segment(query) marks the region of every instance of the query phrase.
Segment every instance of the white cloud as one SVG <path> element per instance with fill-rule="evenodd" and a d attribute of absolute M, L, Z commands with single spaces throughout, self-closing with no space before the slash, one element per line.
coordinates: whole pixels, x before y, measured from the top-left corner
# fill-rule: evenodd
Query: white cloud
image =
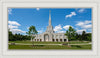
<path fill-rule="evenodd" d="M 81 29 L 83 30 L 79 30 L 75 31 L 79 34 L 82 34 L 83 31 L 86 31 L 86 29 Z"/>
<path fill-rule="evenodd" d="M 60 24 L 56 26 L 55 25 L 54 31 L 57 33 L 64 33 L 66 32 L 61 29 L 63 29 L 61 25 Z"/>
<path fill-rule="evenodd" d="M 36 32 L 40 33 L 38 34 L 43 33 L 44 29 L 42 28 Z"/>
<path fill-rule="evenodd" d="M 82 28 L 86 28 L 87 29 L 92 28 L 92 24 L 88 24 L 90 25 L 86 25 L 82 26 Z"/>
<path fill-rule="evenodd" d="M 79 34 L 82 34 L 83 30 L 84 31 L 87 33 L 92 33 L 90 32 L 86 32 L 86 29 L 83 29 L 75 31 Z"/>
<path fill-rule="evenodd" d="M 26 33 L 26 32 L 19 29 L 10 29 L 10 32 L 11 30 L 13 34 L 20 33 Z"/>
<path fill-rule="evenodd" d="M 35 9 L 39 11 L 41 9 L 37 8 Z"/>
<path fill-rule="evenodd" d="M 63 27 L 64 29 L 68 30 L 70 25 L 67 25 Z"/>
<path fill-rule="evenodd" d="M 29 27 L 26 28 L 29 29 Z"/>
<path fill-rule="evenodd" d="M 15 25 L 20 26 L 20 24 L 18 22 L 14 21 L 8 21 L 8 24 L 11 25 Z"/>
<path fill-rule="evenodd" d="M 57 33 L 65 33 L 66 31 L 62 29 L 65 29 L 69 28 L 70 25 L 67 25 L 62 28 L 63 27 L 59 24 L 60 25 L 55 26 L 54 31 Z M 67 27 L 68 28 L 66 28 L 66 27 Z"/>
<path fill-rule="evenodd" d="M 86 19 L 85 24 L 88 24 L 92 22 L 87 20 Z"/>
<path fill-rule="evenodd" d="M 90 32 L 91 30 L 92 32 L 92 28 L 86 30 Z"/>
<path fill-rule="evenodd" d="M 8 28 L 11 29 L 18 28 L 18 26 L 8 25 Z"/>
<path fill-rule="evenodd" d="M 67 15 L 66 14 L 66 18 L 71 17 L 76 15 L 76 13 L 75 12 L 71 12 L 71 14 Z"/>
<path fill-rule="evenodd" d="M 81 8 L 81 10 L 80 8 L 78 12 L 82 13 L 83 12 L 86 10 L 83 8 Z"/>
<path fill-rule="evenodd" d="M 87 21 L 82 22 L 78 22 L 76 25 L 76 26 L 80 26 L 80 27 L 85 29 L 92 28 L 92 26 L 91 21 L 85 20 Z"/>
<path fill-rule="evenodd" d="M 43 30 L 38 30 L 40 31 L 36 31 L 39 33 L 43 33 Z"/>
<path fill-rule="evenodd" d="M 8 28 L 10 29 L 12 29 L 19 28 L 17 27 L 21 25 L 17 22 L 15 21 L 8 21 Z"/>
<path fill-rule="evenodd" d="M 68 30 L 70 25 L 67 25 L 63 26 L 63 29 L 62 26 L 60 24 L 54 27 L 56 28 L 52 29 L 57 33 L 65 33 L 66 31 L 67 30 Z M 64 31 L 64 29 L 65 29 L 65 30 Z"/>
<path fill-rule="evenodd" d="M 84 24 L 84 22 L 79 22 L 75 25 L 79 26 L 83 26 Z"/>
<path fill-rule="evenodd" d="M 21 26 L 18 22 L 14 21 L 8 21 L 8 27 L 10 30 L 10 32 L 11 30 L 13 34 L 18 33 L 25 33 L 25 31 L 23 31 L 17 28 L 20 26 Z"/>
<path fill-rule="evenodd" d="M 77 29 L 77 31 L 80 35 L 82 32 L 83 31 L 91 32 L 92 26 L 91 22 L 92 24 L 92 22 L 87 20 L 86 21 L 80 22 L 79 22 L 75 25 L 78 26 L 82 29 L 80 30 Z"/>
<path fill-rule="evenodd" d="M 56 33 L 65 33 L 67 31 L 59 31 Z"/>
<path fill-rule="evenodd" d="M 61 25 L 57 25 L 57 27 L 56 25 L 54 29 L 55 33 L 57 31 L 63 30 L 62 29 Z"/>
<path fill-rule="evenodd" d="M 8 14 L 12 14 L 12 9 L 10 8 L 8 8 Z"/>

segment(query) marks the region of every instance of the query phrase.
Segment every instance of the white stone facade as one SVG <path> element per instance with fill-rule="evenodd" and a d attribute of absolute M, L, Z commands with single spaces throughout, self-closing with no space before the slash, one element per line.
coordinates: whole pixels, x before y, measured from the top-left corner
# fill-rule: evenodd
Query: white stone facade
<path fill-rule="evenodd" d="M 53 28 L 53 26 L 51 24 L 51 13 L 50 15 L 51 11 L 49 14 L 49 26 L 47 26 L 47 28 L 46 32 L 43 32 L 45 33 L 35 35 L 35 39 L 32 40 L 34 41 L 38 41 L 45 42 L 43 41 L 48 42 L 68 42 L 68 40 L 67 36 L 64 35 L 64 33 L 54 33 Z"/>

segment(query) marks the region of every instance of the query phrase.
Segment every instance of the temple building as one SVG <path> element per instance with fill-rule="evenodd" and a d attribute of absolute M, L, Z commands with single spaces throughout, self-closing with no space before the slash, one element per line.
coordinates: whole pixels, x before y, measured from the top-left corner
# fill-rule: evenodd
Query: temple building
<path fill-rule="evenodd" d="M 47 26 L 47 30 L 43 33 L 35 35 L 35 39 L 32 40 L 34 41 L 38 41 L 45 42 L 43 41 L 48 42 L 68 42 L 68 40 L 67 36 L 63 35 L 66 33 L 55 33 L 53 29 L 53 27 L 51 23 L 51 11 L 49 11 L 49 25 Z"/>

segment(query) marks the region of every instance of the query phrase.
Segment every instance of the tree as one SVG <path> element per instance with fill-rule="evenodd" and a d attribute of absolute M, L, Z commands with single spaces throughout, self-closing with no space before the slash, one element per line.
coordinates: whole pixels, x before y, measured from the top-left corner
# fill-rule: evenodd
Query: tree
<path fill-rule="evenodd" d="M 66 32 L 65 35 L 68 36 L 69 42 L 71 40 L 75 40 L 76 38 L 75 39 L 76 33 L 75 29 L 73 29 L 70 25 L 69 28 Z"/>
<path fill-rule="evenodd" d="M 81 35 L 77 33 L 76 32 L 76 37 L 75 35 L 76 40 L 80 40 L 81 39 Z"/>
<path fill-rule="evenodd" d="M 9 39 L 7 40 L 12 41 L 19 41 L 26 40 L 30 40 L 31 37 L 26 35 L 23 35 L 19 33 L 20 34 L 15 33 L 17 34 L 13 34 L 12 31 L 11 32 L 9 28 L 8 31 L 8 35 Z"/>
<path fill-rule="evenodd" d="M 84 30 L 82 33 L 82 40 L 85 40 L 86 38 L 86 32 Z"/>
<path fill-rule="evenodd" d="M 31 35 L 31 41 L 36 37 L 34 35 L 38 33 L 35 27 L 36 26 L 30 26 L 29 29 L 29 31 L 25 33 L 28 34 L 30 37 Z"/>
<path fill-rule="evenodd" d="M 92 37 L 92 34 L 91 33 L 87 33 L 86 35 L 87 39 L 85 40 L 90 41 L 91 41 Z"/>
<path fill-rule="evenodd" d="M 9 41 L 14 41 L 13 35 L 11 31 L 10 30 L 9 28 L 8 31 Z"/>
<path fill-rule="evenodd" d="M 83 30 L 82 34 L 75 35 L 78 37 L 80 41 L 91 41 L 92 36 L 91 33 L 87 33 L 84 31 Z"/>

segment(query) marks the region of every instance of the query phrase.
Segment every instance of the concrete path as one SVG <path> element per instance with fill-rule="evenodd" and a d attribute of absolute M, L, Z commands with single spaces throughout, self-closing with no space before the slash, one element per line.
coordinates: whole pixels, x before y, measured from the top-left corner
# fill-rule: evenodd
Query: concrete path
<path fill-rule="evenodd" d="M 61 44 L 34 44 L 35 45 L 63 45 Z M 17 45 L 33 45 L 33 44 L 29 44 L 21 43 L 14 43 Z M 12 43 L 7 43 L 10 44 Z"/>
<path fill-rule="evenodd" d="M 89 43 L 85 44 L 67 44 L 70 45 L 89 45 Z"/>
<path fill-rule="evenodd" d="M 61 47 L 62 44 L 33 44 L 35 45 L 60 45 Z M 32 44 L 30 44 L 26 43 L 28 44 L 22 43 L 14 43 L 17 45 L 34 45 Z M 91 43 L 86 43 L 84 44 L 67 44 L 70 45 L 89 45 Z M 7 43 L 10 44 L 11 46 L 11 43 Z"/>

